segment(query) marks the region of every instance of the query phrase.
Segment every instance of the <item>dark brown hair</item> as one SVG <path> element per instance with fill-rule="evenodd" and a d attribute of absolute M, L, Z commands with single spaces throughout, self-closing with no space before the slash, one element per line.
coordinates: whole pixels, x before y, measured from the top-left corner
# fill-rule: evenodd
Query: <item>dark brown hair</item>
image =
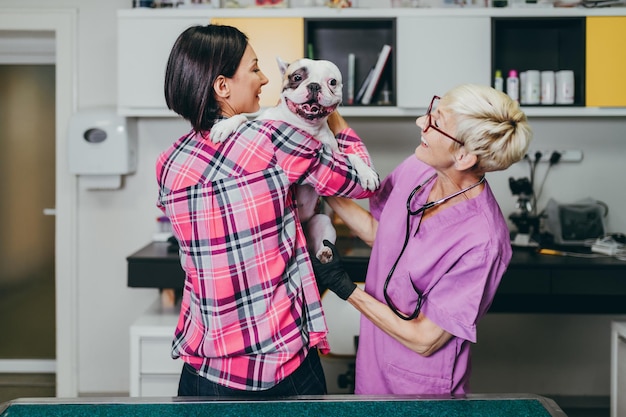
<path fill-rule="evenodd" d="M 214 82 L 220 74 L 228 78 L 233 78 L 248 44 L 248 37 L 235 27 L 223 25 L 208 25 L 206 26 L 194 26 L 187 29 L 179 36 L 171 50 L 166 69 L 164 90 L 166 103 L 169 108 L 190 122 L 196 132 L 210 130 L 221 111 L 215 97 L 213 87 Z"/>

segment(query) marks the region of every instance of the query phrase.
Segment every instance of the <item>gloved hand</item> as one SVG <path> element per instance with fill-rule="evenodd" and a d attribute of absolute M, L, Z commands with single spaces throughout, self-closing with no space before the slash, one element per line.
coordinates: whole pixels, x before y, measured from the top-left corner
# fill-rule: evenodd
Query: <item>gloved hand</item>
<path fill-rule="evenodd" d="M 323 244 L 331 249 L 333 255 L 331 261 L 325 264 L 320 262 L 316 257 L 312 257 L 313 267 L 320 294 L 327 288 L 335 293 L 344 300 L 347 300 L 357 286 L 350 278 L 344 269 L 341 261 L 339 253 L 335 246 L 329 240 L 323 240 Z"/>

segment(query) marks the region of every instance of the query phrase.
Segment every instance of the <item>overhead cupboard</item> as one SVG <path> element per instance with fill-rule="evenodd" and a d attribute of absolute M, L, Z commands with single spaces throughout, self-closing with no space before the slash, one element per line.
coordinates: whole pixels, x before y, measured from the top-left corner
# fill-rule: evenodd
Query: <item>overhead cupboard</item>
<path fill-rule="evenodd" d="M 441 95 L 456 84 L 471 83 L 493 85 L 495 71 L 500 70 L 505 76 L 511 68 L 519 72 L 530 70 L 549 71 L 572 70 L 575 76 L 575 99 L 572 105 L 524 106 L 527 115 L 541 117 L 626 116 L 626 12 L 619 9 L 537 8 L 443 8 L 439 9 L 401 8 L 373 9 L 288 8 L 278 9 L 221 9 L 199 8 L 159 9 L 137 8 L 118 10 L 118 113 L 130 117 L 174 117 L 165 104 L 163 90 L 165 67 L 172 45 L 179 34 L 189 26 L 216 23 L 235 25 L 247 34 L 258 56 L 261 67 L 271 81 L 263 89 L 261 106 L 270 106 L 276 103 L 280 89 L 281 77 L 276 61 L 277 56 L 288 62 L 303 57 L 328 59 L 337 64 L 344 77 L 344 101 L 340 111 L 346 116 L 363 117 L 415 116 L 424 112 L 434 94 Z M 367 105 L 348 97 L 348 84 L 353 85 L 355 95 L 386 45 L 392 47 L 372 92 L 372 99 Z"/>

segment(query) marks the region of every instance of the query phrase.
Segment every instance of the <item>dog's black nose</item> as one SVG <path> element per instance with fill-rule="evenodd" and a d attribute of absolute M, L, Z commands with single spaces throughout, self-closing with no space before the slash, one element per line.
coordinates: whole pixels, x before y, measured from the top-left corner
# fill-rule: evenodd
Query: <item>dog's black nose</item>
<path fill-rule="evenodd" d="M 307 86 L 308 90 L 312 93 L 310 94 L 315 94 L 319 93 L 321 89 L 321 85 L 318 83 L 312 83 Z"/>

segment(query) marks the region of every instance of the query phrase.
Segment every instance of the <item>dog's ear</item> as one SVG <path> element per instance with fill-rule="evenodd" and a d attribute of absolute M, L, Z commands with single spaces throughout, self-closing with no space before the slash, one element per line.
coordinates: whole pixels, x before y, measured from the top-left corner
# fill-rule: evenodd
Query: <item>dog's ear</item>
<path fill-rule="evenodd" d="M 289 65 L 290 64 L 286 62 L 279 56 L 277 56 L 276 59 L 278 66 L 282 76 L 284 76 L 286 72 Z"/>

